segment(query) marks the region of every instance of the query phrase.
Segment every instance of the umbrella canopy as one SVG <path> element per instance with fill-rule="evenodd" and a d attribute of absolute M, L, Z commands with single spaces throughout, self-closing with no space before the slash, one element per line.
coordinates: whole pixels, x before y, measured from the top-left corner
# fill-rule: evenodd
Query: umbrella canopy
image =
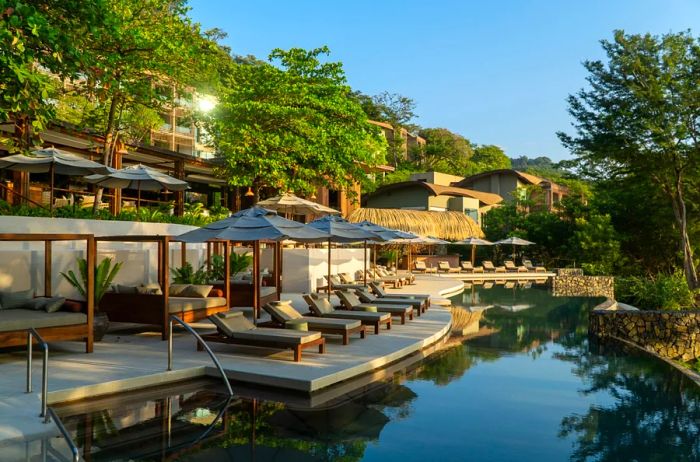
<path fill-rule="evenodd" d="M 518 237 L 511 237 L 509 238 L 497 241 L 492 244 L 497 245 L 518 245 L 522 246 L 533 245 L 536 243 L 529 241 L 525 240 Z"/>
<path fill-rule="evenodd" d="M 327 293 L 330 294 L 331 290 L 331 242 L 342 243 L 348 243 L 364 241 L 365 245 L 365 252 L 364 261 L 365 271 L 364 280 L 366 284 L 366 266 L 367 262 L 366 249 L 367 241 L 382 241 L 383 239 L 377 234 L 364 229 L 355 223 L 351 223 L 340 217 L 330 215 L 312 221 L 308 225 L 327 234 L 328 236 L 328 266 L 327 270 L 328 276 Z"/>
<path fill-rule="evenodd" d="M 292 194 L 283 194 L 281 195 L 266 199 L 257 203 L 258 206 L 286 214 L 297 215 L 324 215 L 331 214 L 333 215 L 341 213 L 337 210 L 312 201 L 300 198 Z"/>
<path fill-rule="evenodd" d="M 464 240 L 455 242 L 454 244 L 467 245 L 472 245 L 471 258 L 471 262 L 473 266 L 475 264 L 476 248 L 477 245 L 490 246 L 495 244 L 491 242 L 483 239 L 481 239 L 472 237 Z"/>
<path fill-rule="evenodd" d="M 359 227 L 364 230 L 375 234 L 380 237 L 383 242 L 390 242 L 399 239 L 410 239 L 417 238 L 417 235 L 399 230 L 388 228 L 366 220 L 355 224 Z"/>
<path fill-rule="evenodd" d="M 22 154 L 17 154 L 0 158 L 0 169 L 6 169 L 31 173 L 50 173 L 50 207 L 53 211 L 55 174 L 71 176 L 82 176 L 97 173 L 109 173 L 112 169 L 104 165 L 58 149 L 52 148 L 34 150 L 30 155 Z"/>
<path fill-rule="evenodd" d="M 515 246 L 524 246 L 533 245 L 536 243 L 529 241 L 525 240 L 518 237 L 512 237 L 504 239 L 495 242 L 494 245 L 512 245 L 512 257 L 515 261 Z"/>
<path fill-rule="evenodd" d="M 140 164 L 139 164 L 115 170 L 103 175 L 91 175 L 85 178 L 87 181 L 96 185 L 109 188 L 126 189 L 134 189 L 152 191 L 159 191 L 165 189 L 173 191 L 183 191 L 190 188 L 187 182 L 170 176 L 166 174 Z"/>
<path fill-rule="evenodd" d="M 103 164 L 54 148 L 34 150 L 30 155 L 22 154 L 17 154 L 0 158 L 0 169 L 6 169 L 31 173 L 50 173 L 52 169 L 55 174 L 74 176 L 82 176 L 94 173 L 108 173 L 112 170 Z"/>
<path fill-rule="evenodd" d="M 138 191 L 137 202 L 137 209 L 140 209 L 140 198 L 142 190 L 155 191 L 160 191 L 164 189 L 174 191 L 183 191 L 190 188 L 188 183 L 182 180 L 177 179 L 161 172 L 139 164 L 112 171 L 110 173 L 102 175 L 91 175 L 84 178 L 91 183 L 103 187 L 121 189 L 135 189 Z"/>
<path fill-rule="evenodd" d="M 273 242 L 288 240 L 300 242 L 319 242 L 328 240 L 329 235 L 322 231 L 301 223 L 281 217 L 273 211 L 260 207 L 254 207 L 240 211 L 227 218 L 208 224 L 201 228 L 179 235 L 177 239 L 184 242 L 203 242 L 219 240 L 221 241 L 246 242 L 260 241 Z"/>

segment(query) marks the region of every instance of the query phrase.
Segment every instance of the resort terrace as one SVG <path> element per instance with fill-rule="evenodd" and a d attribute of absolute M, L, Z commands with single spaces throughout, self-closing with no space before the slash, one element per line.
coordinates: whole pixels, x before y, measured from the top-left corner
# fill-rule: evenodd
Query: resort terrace
<path fill-rule="evenodd" d="M 301 362 L 292 362 L 292 352 L 240 346 L 210 344 L 232 383 L 249 383 L 262 390 L 272 387 L 307 394 L 306 400 L 319 401 L 314 396 L 336 396 L 332 390 L 345 384 L 358 379 L 368 382 L 376 380 L 382 369 L 414 355 L 419 359 L 426 354 L 424 349 L 443 340 L 450 331 L 451 317 L 449 309 L 441 305 L 441 298 L 461 291 L 464 284 L 455 280 L 430 276 L 420 276 L 410 290 L 435 296 L 431 308 L 421 316 L 404 325 L 396 323 L 387 331 L 383 326 L 379 336 L 369 332 L 364 340 L 354 339 L 347 345 L 342 345 L 339 337 L 328 339 L 325 354 L 318 354 L 313 350 L 306 351 Z M 78 342 L 51 342 L 49 361 L 48 401 L 50 405 L 107 395 L 204 376 L 219 377 L 219 373 L 205 352 L 196 350 L 196 341 L 187 331 L 176 329 L 173 336 L 173 371 L 167 371 L 167 344 L 156 332 L 140 332 L 127 324 L 109 332 L 102 341 L 95 343 L 94 353 L 85 355 L 83 344 Z M 0 355 L 0 407 L 3 417 L 0 427 L 0 451 L 32 444 L 59 435 L 56 425 L 44 423 L 40 417 L 41 361 L 36 354 L 32 375 L 35 386 L 33 393 L 25 393 L 26 350 L 19 349 Z M 301 311 L 306 305 L 299 294 L 282 294 L 282 299 L 291 299 L 295 307 Z M 190 324 L 199 332 L 212 331 L 214 326 L 206 321 Z"/>

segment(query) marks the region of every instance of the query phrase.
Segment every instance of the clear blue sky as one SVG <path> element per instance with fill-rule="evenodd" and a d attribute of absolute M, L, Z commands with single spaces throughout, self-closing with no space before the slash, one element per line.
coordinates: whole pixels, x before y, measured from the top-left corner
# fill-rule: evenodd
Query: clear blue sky
<path fill-rule="evenodd" d="M 690 29 L 700 35 L 700 1 L 684 0 L 513 0 L 509 1 L 323 0 L 190 0 L 191 16 L 205 28 L 218 27 L 229 33 L 226 43 L 238 54 L 251 54 L 264 59 L 273 48 L 330 46 L 333 60 L 342 61 L 351 87 L 371 95 L 386 91 L 411 97 L 416 101 L 418 118 L 414 121 L 424 127 L 444 127 L 461 134 L 474 142 L 500 145 L 510 157 L 547 155 L 556 160 L 570 157 L 555 135 L 558 130 L 569 130 L 571 121 L 566 111 L 565 97 L 585 85 L 584 60 L 602 58 L 599 40 L 611 37 L 613 29 L 623 29 L 627 32 L 660 34 Z"/>

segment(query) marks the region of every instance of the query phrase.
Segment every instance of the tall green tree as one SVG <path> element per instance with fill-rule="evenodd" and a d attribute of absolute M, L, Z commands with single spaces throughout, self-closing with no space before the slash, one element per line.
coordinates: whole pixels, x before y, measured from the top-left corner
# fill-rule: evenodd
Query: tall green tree
<path fill-rule="evenodd" d="M 471 167 L 472 171 L 468 172 L 469 175 L 486 171 L 511 168 L 511 160 L 499 146 L 491 145 L 472 145 L 473 155 L 471 158 Z"/>
<path fill-rule="evenodd" d="M 422 170 L 437 171 L 459 175 L 463 175 L 469 168 L 469 163 L 473 153 L 472 147 L 469 140 L 458 134 L 450 131 L 444 128 L 424 128 L 417 133 L 426 140 L 426 145 L 413 154 L 414 160 Z"/>
<path fill-rule="evenodd" d="M 50 100 L 53 87 L 52 76 L 65 80 L 75 79 L 85 63 L 81 50 L 86 41 L 86 37 L 94 31 L 100 32 L 98 26 L 104 5 L 103 0 L 0 0 L 0 122 L 11 122 L 14 126 L 14 139 L 4 139 L 3 143 L 21 150 L 28 149 L 53 116 L 53 107 Z"/>
<path fill-rule="evenodd" d="M 700 89 L 697 78 L 700 73 L 700 42 L 688 33 L 669 34 L 661 36 L 627 34 L 616 30 L 613 41 L 601 41 L 608 61 L 588 61 L 583 64 L 588 72 L 589 87 L 569 97 L 569 111 L 574 119 L 575 135 L 559 134 L 562 141 L 578 158 L 587 172 L 604 178 L 627 177 L 649 178 L 666 197 L 675 217 L 679 246 L 682 256 L 684 272 L 690 289 L 699 287 L 689 232 L 689 205 L 686 199 L 688 188 L 697 182 L 700 162 Z"/>
<path fill-rule="evenodd" d="M 220 173 L 232 186 L 253 186 L 257 199 L 260 188 L 269 187 L 301 194 L 311 194 L 317 187 L 348 188 L 356 181 L 365 182 L 364 165 L 375 165 L 384 162 L 386 145 L 378 129 L 367 122 L 367 117 L 356 99 L 352 97 L 341 64 L 336 62 L 322 62 L 320 58 L 329 55 L 328 47 L 311 50 L 294 48 L 287 51 L 275 49 L 269 57 L 270 63 L 251 62 L 245 63 L 232 62 L 227 65 L 218 96 L 220 102 L 204 124 L 222 161 Z"/>

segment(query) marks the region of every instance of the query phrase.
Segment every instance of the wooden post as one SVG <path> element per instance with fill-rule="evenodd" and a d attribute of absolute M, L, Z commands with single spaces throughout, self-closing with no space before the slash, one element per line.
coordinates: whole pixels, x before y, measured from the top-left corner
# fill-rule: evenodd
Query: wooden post
<path fill-rule="evenodd" d="M 175 216 L 184 216 L 184 205 L 185 191 L 175 191 L 175 203 L 174 212 Z M 175 168 L 174 173 L 175 178 L 185 181 L 185 165 L 184 160 L 176 160 L 174 166 Z"/>
<path fill-rule="evenodd" d="M 86 342 L 86 353 L 90 353 L 93 352 L 93 329 L 95 305 L 95 275 L 94 273 L 96 261 L 96 242 L 94 236 L 90 236 L 87 240 L 86 244 L 87 250 L 86 260 L 87 262 L 87 282 L 86 293 L 88 336 Z"/>
<path fill-rule="evenodd" d="M 210 260 L 211 262 L 212 247 L 212 243 L 207 241 L 206 246 L 206 263 L 207 271 L 211 271 L 211 265 Z"/>
<path fill-rule="evenodd" d="M 52 241 L 46 239 L 45 244 L 45 248 L 44 281 L 44 297 L 51 297 L 52 293 Z"/>
<path fill-rule="evenodd" d="M 364 242 L 364 252 L 363 265 L 364 269 L 363 274 L 363 282 L 366 287 L 367 283 L 367 256 L 368 242 L 366 239 Z"/>
<path fill-rule="evenodd" d="M 253 246 L 253 254 L 254 252 L 252 277 L 253 283 L 253 313 L 254 323 L 259 318 L 260 314 L 259 312 L 260 308 L 260 261 L 260 241 L 254 241 Z"/>
<path fill-rule="evenodd" d="M 113 216 L 120 213 L 122 204 L 122 188 L 113 188 L 112 191 L 112 202 L 111 207 Z M 113 157 L 113 163 L 112 167 L 116 169 L 122 169 L 122 156 L 125 151 L 122 146 L 122 149 L 116 150 Z"/>
<path fill-rule="evenodd" d="M 183 267 L 184 267 L 187 261 L 186 252 L 186 242 L 181 242 L 181 251 L 180 266 Z"/>
<path fill-rule="evenodd" d="M 330 300 L 331 288 L 331 240 L 329 237 L 328 244 L 328 250 L 327 271 L 328 278 L 327 283 L 327 293 L 329 297 L 329 302 Z"/>
<path fill-rule="evenodd" d="M 224 244 L 224 295 L 226 299 L 226 304 L 230 309 L 230 291 L 231 287 L 230 280 L 230 252 L 231 250 L 230 245 L 230 241 L 225 241 Z"/>
<path fill-rule="evenodd" d="M 275 282 L 277 298 L 279 299 L 281 294 L 281 245 L 283 245 L 279 241 L 274 243 L 274 282 Z"/>
<path fill-rule="evenodd" d="M 162 257 L 159 261 L 159 265 L 161 268 L 161 273 L 162 281 L 161 285 L 164 296 L 164 305 L 163 314 L 164 316 L 162 328 L 162 339 L 167 340 L 169 335 L 168 331 L 169 315 L 169 290 L 167 290 L 169 285 L 169 246 L 170 240 L 169 236 L 163 236 L 162 240 L 158 246 L 163 248 L 161 253 Z"/>

